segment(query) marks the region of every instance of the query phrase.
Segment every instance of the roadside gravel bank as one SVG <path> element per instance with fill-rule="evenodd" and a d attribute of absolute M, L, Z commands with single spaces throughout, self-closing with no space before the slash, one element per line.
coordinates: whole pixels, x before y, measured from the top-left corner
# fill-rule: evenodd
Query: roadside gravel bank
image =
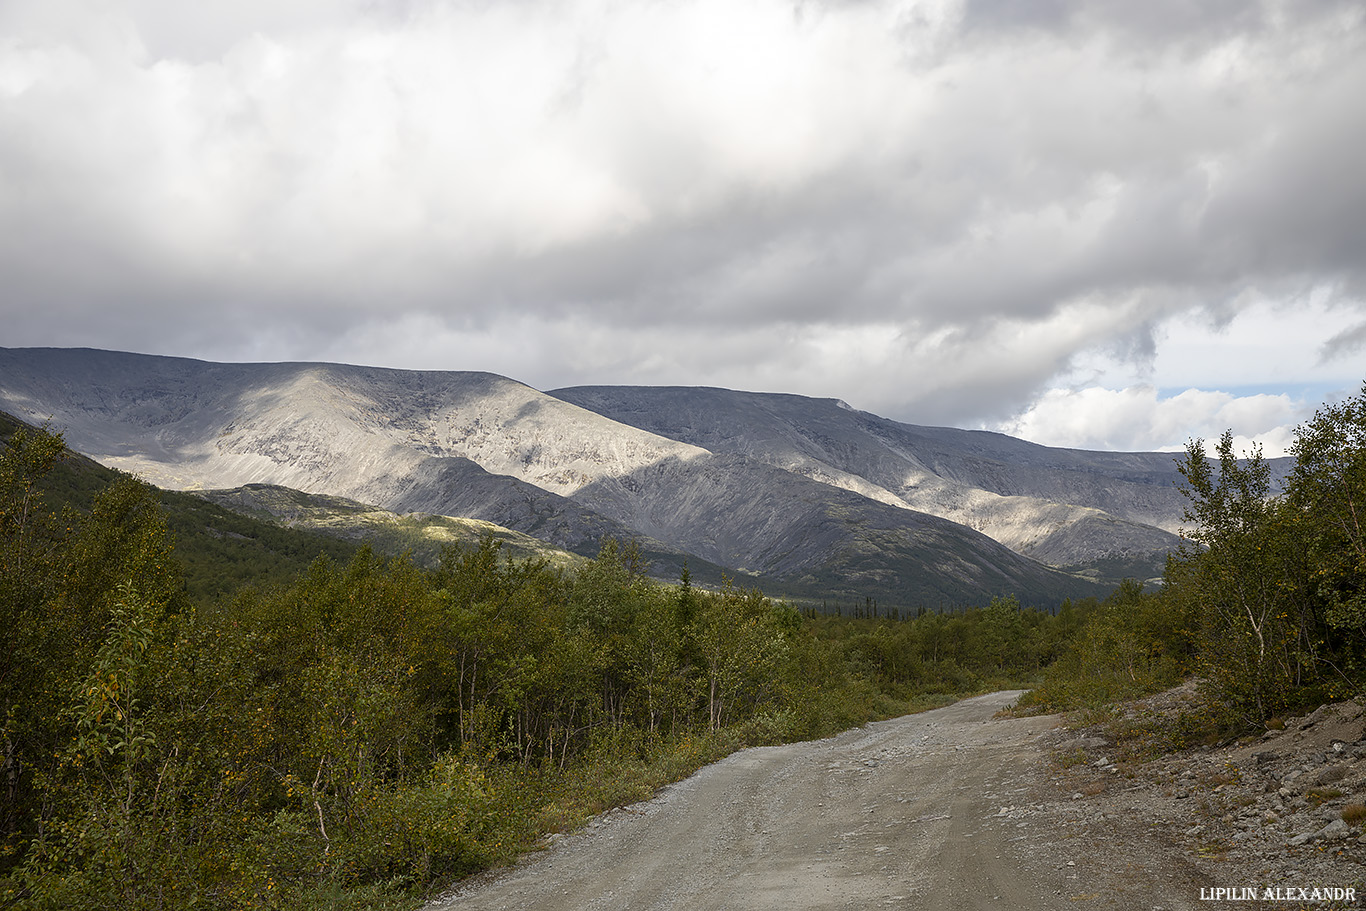
<path fill-rule="evenodd" d="M 1325 705 L 1307 716 L 1287 719 L 1283 730 L 1270 731 L 1255 741 L 1230 746 L 1196 748 L 1146 761 L 1126 757 L 1104 727 L 1052 730 L 1039 740 L 1049 757 L 1047 787 L 1041 791 L 1038 812 L 1054 832 L 1098 848 L 1090 853 L 1117 865 L 1134 861 L 1129 845 L 1142 835 L 1157 856 L 1154 861 L 1173 869 L 1186 867 L 1209 889 L 1227 890 L 1202 906 L 1347 908 L 1366 906 L 1366 836 L 1350 807 L 1366 803 L 1366 713 L 1354 702 Z M 1139 723 L 1170 716 L 1196 696 L 1189 685 L 1123 706 L 1125 717 Z"/>

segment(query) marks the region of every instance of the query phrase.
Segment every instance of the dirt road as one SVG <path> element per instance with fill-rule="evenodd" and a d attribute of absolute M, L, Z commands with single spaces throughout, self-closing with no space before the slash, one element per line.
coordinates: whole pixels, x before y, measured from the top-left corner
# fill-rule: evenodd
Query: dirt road
<path fill-rule="evenodd" d="M 648 802 L 617 810 L 509 871 L 477 877 L 427 911 L 567 911 L 571 909 L 689 909 L 957 909 L 1006 908 L 1016 911 L 1109 907 L 1169 911 L 1200 906 L 1198 884 L 1186 872 L 1145 865 L 1143 845 L 1126 843 L 1119 859 L 1114 846 L 1048 829 L 1045 816 L 1029 811 L 1046 779 L 1036 738 L 1057 722 L 1051 717 L 1003 720 L 991 717 L 1020 694 L 1002 691 L 929 712 L 881 722 L 822 741 L 746 750 L 700 771 Z"/>

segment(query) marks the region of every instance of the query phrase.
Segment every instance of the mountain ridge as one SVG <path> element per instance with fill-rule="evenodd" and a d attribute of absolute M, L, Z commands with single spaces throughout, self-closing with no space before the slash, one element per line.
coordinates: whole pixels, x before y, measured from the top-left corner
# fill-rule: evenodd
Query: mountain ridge
<path fill-rule="evenodd" d="M 738 392 L 713 388 L 616 386 L 560 388 L 549 393 L 622 422 L 703 447 L 742 452 L 766 462 L 891 504 L 944 517 L 985 533 L 1018 552 L 1056 566 L 1126 556 L 1160 555 L 1179 544 L 1177 532 L 1184 500 L 1173 482 L 1178 478 L 1172 454 L 1142 453 L 1112 454 L 1050 448 L 993 432 L 910 426 L 851 408 L 835 399 L 813 399 L 800 413 L 807 423 L 798 427 L 789 413 L 803 398 L 786 394 Z M 1095 465 L 1110 456 L 1130 477 L 1107 474 L 1103 490 L 1094 485 Z M 1068 499 L 1058 497 L 1060 471 L 1073 474 Z M 944 455 L 950 442 L 956 445 L 956 459 Z M 1077 526 L 1089 526 L 1094 533 L 1079 537 Z"/>
<path fill-rule="evenodd" d="M 578 387 L 545 393 L 505 376 L 475 371 L 416 371 L 317 363 L 231 364 L 86 349 L 0 349 L 0 407 L 40 421 L 48 416 L 73 448 L 165 487 L 185 489 L 275 484 L 309 493 L 341 496 L 399 513 L 418 512 L 485 520 L 584 555 L 606 536 L 640 538 L 658 552 L 678 552 L 788 584 L 824 585 L 843 597 L 870 591 L 881 599 L 911 603 L 929 598 L 963 603 L 1013 592 L 1036 604 L 1096 592 L 1092 582 L 1047 567 L 1118 559 L 1147 567 L 1178 539 L 1163 527 L 1042 493 L 1078 493 L 1071 500 L 1120 499 L 1127 511 L 1169 521 L 1172 497 L 1159 491 L 1152 454 L 1112 454 L 1050 449 L 998 434 L 906 425 L 851 408 L 839 400 L 694 387 Z"/>

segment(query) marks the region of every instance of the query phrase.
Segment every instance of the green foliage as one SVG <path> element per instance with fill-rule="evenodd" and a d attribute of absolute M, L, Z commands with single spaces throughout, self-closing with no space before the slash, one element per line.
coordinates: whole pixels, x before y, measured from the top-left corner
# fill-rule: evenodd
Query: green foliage
<path fill-rule="evenodd" d="M 1235 456 L 1231 434 L 1225 433 L 1217 446 L 1218 474 L 1214 472 L 1199 440 L 1188 444 L 1186 459 L 1177 466 L 1190 485 L 1185 490 L 1191 502 L 1186 519 L 1198 524 L 1189 536 L 1204 547 L 1189 552 L 1174 563 L 1168 576 L 1187 598 L 1200 604 L 1202 670 L 1219 701 L 1246 715 L 1246 722 L 1255 724 L 1286 705 L 1291 692 L 1301 681 L 1303 670 L 1315 661 L 1313 638 L 1305 637 L 1303 591 L 1296 583 L 1302 550 L 1294 544 L 1296 516 L 1270 495 L 1270 468 L 1257 449 L 1242 461 Z"/>
<path fill-rule="evenodd" d="M 1226 708 L 1226 723 L 1255 730 L 1267 719 L 1303 702 L 1358 692 L 1366 669 L 1362 662 L 1363 614 L 1358 611 L 1366 568 L 1358 553 L 1361 539 L 1354 515 L 1366 497 L 1366 390 L 1359 398 L 1322 409 L 1296 433 L 1296 464 L 1283 497 L 1270 496 L 1267 466 L 1256 451 L 1245 461 L 1235 460 L 1228 433 L 1219 443 L 1217 480 L 1198 442 L 1191 443 L 1182 471 L 1191 482 L 1192 518 L 1201 524 L 1192 535 L 1204 548 L 1184 554 L 1169 569 L 1169 585 L 1199 609 L 1201 670 L 1215 700 Z"/>
<path fill-rule="evenodd" d="M 1336 629 L 1350 632 L 1357 643 L 1366 629 L 1366 383 L 1358 396 L 1320 409 L 1298 432 L 1293 451 L 1296 457 L 1287 498 L 1291 507 L 1306 520 L 1298 527 L 1300 545 L 1306 545 L 1312 572 L 1308 583 L 1314 596 L 1322 601 L 1327 622 Z"/>
<path fill-rule="evenodd" d="M 159 495 L 169 528 L 175 539 L 174 557 L 181 566 L 188 598 L 199 605 L 230 596 L 247 585 L 266 588 L 274 584 L 286 584 L 322 554 L 337 562 L 346 562 L 359 550 L 359 545 L 320 534 L 282 527 L 235 513 L 191 494 L 160 490 Z"/>
<path fill-rule="evenodd" d="M 740 590 L 727 585 L 723 592 L 704 597 L 697 615 L 696 639 L 706 682 L 708 723 L 712 731 L 719 730 L 726 720 L 753 716 L 758 709 L 780 698 L 773 688 L 777 667 L 786 657 L 787 646 L 783 630 L 779 627 L 772 603 L 756 590 Z"/>
<path fill-rule="evenodd" d="M 45 654 L 52 633 L 47 627 L 47 604 L 56 592 L 60 573 L 58 545 L 62 535 L 53 516 L 45 508 L 38 482 L 54 467 L 63 450 L 61 437 L 22 429 L 10 437 L 0 457 L 0 721 L 3 725 L 4 787 L 0 789 L 0 869 L 15 854 L 32 825 L 24 810 L 32 795 L 32 773 L 27 766 L 53 745 L 46 742 L 50 731 L 42 721 L 57 705 L 47 671 L 53 660 Z"/>
<path fill-rule="evenodd" d="M 1191 669 L 1193 640 L 1189 630 L 1189 617 L 1169 589 L 1150 593 L 1134 580 L 1127 580 L 1102 601 L 1089 600 L 1065 607 L 1059 621 L 1065 628 L 1077 624 L 1074 631 L 1065 634 L 1067 641 L 1056 661 L 1048 667 L 1042 683 L 1021 700 L 1020 707 L 1050 710 L 1098 709 L 1117 700 L 1132 698 L 1159 690 L 1178 682 Z"/>
<path fill-rule="evenodd" d="M 0 556 L 3 560 L 5 592 L 10 598 L 23 597 L 23 590 L 40 578 L 57 536 L 54 518 L 46 509 L 40 481 L 55 468 L 64 450 L 62 436 L 20 428 L 9 437 L 3 457 L 0 461 L 0 540 L 4 546 Z"/>
<path fill-rule="evenodd" d="M 119 795 L 92 831 L 108 831 L 116 817 L 127 821 L 133 812 L 128 783 L 142 776 L 152 733 L 142 722 L 140 662 L 146 658 L 151 618 L 181 608 L 180 583 L 154 492 L 130 478 L 119 478 L 99 493 L 86 516 L 67 509 L 60 520 L 45 505 L 42 491 L 46 477 L 60 466 L 64 450 L 59 436 L 21 428 L 11 434 L 0 457 L 0 599 L 5 605 L 3 656 L 0 660 L 0 715 L 4 720 L 3 842 L 0 846 L 0 874 L 17 864 L 36 835 L 63 832 L 61 814 L 90 815 L 92 803 L 78 785 L 95 774 L 111 788 L 117 782 Z"/>
<path fill-rule="evenodd" d="M 90 672 L 77 688 L 68 712 L 75 724 L 77 736 L 72 752 L 74 760 L 100 764 L 108 758 L 116 758 L 123 767 L 131 792 L 133 772 L 150 754 L 156 738 L 148 731 L 138 696 L 148 681 L 148 650 L 154 634 L 155 609 L 136 593 L 131 583 L 125 582 L 118 585 L 118 598 L 112 610 L 106 637 L 95 655 Z"/>

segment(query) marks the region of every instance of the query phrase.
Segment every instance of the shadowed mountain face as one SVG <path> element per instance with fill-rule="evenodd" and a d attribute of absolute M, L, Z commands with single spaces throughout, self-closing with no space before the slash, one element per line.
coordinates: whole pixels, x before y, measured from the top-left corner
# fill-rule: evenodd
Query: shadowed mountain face
<path fill-rule="evenodd" d="M 226 364 L 88 350 L 0 348 L 0 408 L 64 432 L 71 448 L 170 488 L 228 488 L 265 483 L 348 498 L 398 512 L 422 512 L 486 520 L 585 554 L 605 535 L 641 538 L 652 551 L 685 553 L 789 586 L 904 603 L 980 602 L 1006 592 L 1038 604 L 1095 591 L 1088 583 L 1040 565 L 1151 558 L 1171 547 L 1180 507 L 1171 455 L 1088 453 L 1048 449 L 1003 436 L 899 424 L 826 400 L 702 389 L 578 388 L 549 395 L 503 377 L 483 373 L 406 371 L 321 364 Z"/>

